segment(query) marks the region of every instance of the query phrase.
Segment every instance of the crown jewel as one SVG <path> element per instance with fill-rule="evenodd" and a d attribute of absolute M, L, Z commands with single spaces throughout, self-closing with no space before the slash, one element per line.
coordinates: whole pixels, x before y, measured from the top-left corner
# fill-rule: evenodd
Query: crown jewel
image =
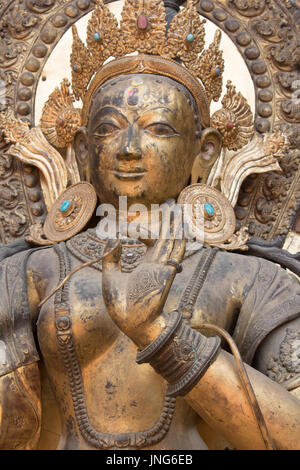
<path fill-rule="evenodd" d="M 203 52 L 205 41 L 205 20 L 201 19 L 192 0 L 188 0 L 187 5 L 173 19 L 167 31 L 167 26 L 165 8 L 162 0 L 125 0 L 121 22 L 119 27 L 116 19 L 102 0 L 96 0 L 96 7 L 89 21 L 87 31 L 87 48 L 79 38 L 75 25 L 73 29 L 74 40 L 71 57 L 72 77 L 72 87 L 76 98 L 84 100 L 88 85 L 92 77 L 104 64 L 109 57 L 117 59 L 130 53 L 149 54 L 167 59 L 180 59 L 181 62 L 196 79 L 200 79 L 204 87 L 208 103 L 212 100 L 218 101 L 222 91 L 222 76 L 224 69 L 224 62 L 220 48 L 221 32 L 217 33 L 214 41 L 207 50 Z"/>

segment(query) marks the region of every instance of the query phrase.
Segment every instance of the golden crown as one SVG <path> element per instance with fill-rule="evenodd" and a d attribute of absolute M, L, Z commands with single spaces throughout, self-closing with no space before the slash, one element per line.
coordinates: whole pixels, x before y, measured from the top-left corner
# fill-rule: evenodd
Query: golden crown
<path fill-rule="evenodd" d="M 205 39 L 204 21 L 200 16 L 195 7 L 192 0 L 188 0 L 187 5 L 173 18 L 167 30 L 166 14 L 163 0 L 126 0 L 123 9 L 119 28 L 117 20 L 102 0 L 97 0 L 95 9 L 88 23 L 86 43 L 87 48 L 78 35 L 77 28 L 73 25 L 73 35 L 74 39 L 71 57 L 72 77 L 72 87 L 76 99 L 82 98 L 83 103 L 87 96 L 87 89 L 94 74 L 100 71 L 108 57 L 118 59 L 134 52 L 144 55 L 158 56 L 162 59 L 172 60 L 179 59 L 184 66 L 196 80 L 200 79 L 204 87 L 207 108 L 212 100 L 218 101 L 222 91 L 222 76 L 224 69 L 224 63 L 222 52 L 219 48 L 221 36 L 219 30 L 209 49 L 204 51 Z M 139 72 L 143 67 L 140 56 L 126 63 L 138 62 Z M 144 58 L 144 72 L 147 72 Z M 155 61 L 152 56 L 152 69 Z M 176 80 L 181 74 L 177 71 Z M 110 68 L 112 74 L 116 72 L 116 66 L 112 72 Z M 123 67 L 119 67 L 120 74 Z M 123 66 L 127 68 L 123 60 Z M 196 90 L 192 90 L 194 95 Z M 161 59 L 160 64 L 164 63 Z"/>
<path fill-rule="evenodd" d="M 220 49 L 221 32 L 217 30 L 213 43 L 205 50 L 205 20 L 200 17 L 193 0 L 188 0 L 186 7 L 182 8 L 167 27 L 165 6 L 162 0 L 126 0 L 123 9 L 120 24 L 102 0 L 96 0 L 96 6 L 87 25 L 86 46 L 80 38 L 76 26 L 73 26 L 73 41 L 71 57 L 72 87 L 75 98 L 83 102 L 81 113 L 72 106 L 74 98 L 69 89 L 70 84 L 64 79 L 61 88 L 54 91 L 45 105 L 41 122 L 42 129 L 49 142 L 58 147 L 63 147 L 73 140 L 73 136 L 80 125 L 86 125 L 92 96 L 99 87 L 109 79 L 123 74 L 144 73 L 156 74 L 172 78 L 187 88 L 194 98 L 204 127 L 208 127 L 212 124 L 222 134 L 224 147 L 235 149 L 240 148 L 248 142 L 253 135 L 253 117 L 250 107 L 244 99 L 229 82 L 227 94 L 222 102 L 223 108 L 210 119 L 210 105 L 212 100 L 217 101 L 221 98 L 224 67 L 223 53 Z"/>

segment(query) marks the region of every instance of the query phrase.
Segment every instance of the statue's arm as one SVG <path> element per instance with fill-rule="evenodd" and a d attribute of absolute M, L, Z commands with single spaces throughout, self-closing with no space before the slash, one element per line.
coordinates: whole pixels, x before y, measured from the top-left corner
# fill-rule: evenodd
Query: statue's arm
<path fill-rule="evenodd" d="M 0 449 L 20 449 L 25 450 L 36 449 L 39 441 L 41 424 L 41 401 L 40 378 L 38 364 L 38 357 L 32 332 L 33 317 L 34 313 L 27 301 L 27 286 L 33 294 L 35 286 L 26 275 L 26 253 L 8 258 L 1 263 L 0 287 L 2 294 L 0 300 Z M 32 299 L 37 298 L 34 294 Z"/>
<path fill-rule="evenodd" d="M 231 354 L 221 351 L 218 357 L 195 387 L 186 395 L 185 399 L 204 420 L 220 433 L 237 449 L 257 450 L 266 448 L 251 408 L 245 394 L 242 389 L 235 362 Z M 250 366 L 245 366 L 270 434 L 277 449 L 286 450 L 300 450 L 300 401 L 281 386 Z"/>
<path fill-rule="evenodd" d="M 260 346 L 257 351 L 254 362 L 255 368 L 259 370 L 273 380 L 279 384 L 300 400 L 300 317 L 276 328 L 272 333 L 270 333 Z"/>
<path fill-rule="evenodd" d="M 276 447 L 280 449 L 300 449 L 300 363 L 299 359 L 300 347 L 300 286 L 296 278 L 274 264 L 266 261 L 222 253 L 220 261 L 212 268 L 212 278 L 216 279 L 220 265 L 224 260 L 223 273 L 228 265 L 230 270 L 225 277 L 224 285 L 229 281 L 227 289 L 240 304 L 240 313 L 233 335 L 245 361 L 253 366 L 245 365 L 267 425 Z M 242 388 L 237 372 L 237 367 L 231 355 L 222 350 L 215 362 L 211 365 L 204 376 L 186 397 L 191 406 L 215 429 L 221 433 L 238 449 L 252 448 L 253 449 L 265 448 L 255 419 Z M 234 278 L 241 279 L 235 288 Z"/>
<path fill-rule="evenodd" d="M 40 435 L 41 421 L 40 379 L 38 366 L 36 362 L 31 364 L 20 367 L 14 371 L 5 375 L 0 378 L 0 449 L 11 450 L 15 449 L 22 450 L 31 450 L 37 448 Z"/>
<path fill-rule="evenodd" d="M 265 449 L 264 443 L 250 406 L 241 385 L 233 357 L 219 348 L 219 340 L 215 338 L 207 338 L 183 323 L 180 313 L 163 314 L 162 310 L 175 274 L 174 261 L 181 261 L 183 249 L 179 242 L 174 242 L 170 249 L 171 242 L 162 242 L 157 244 L 146 260 L 124 281 L 119 264 L 120 251 L 117 245 L 103 261 L 102 291 L 106 306 L 111 316 L 120 329 L 130 337 L 138 347 L 137 363 L 148 363 L 169 383 L 167 392 L 170 397 L 183 396 L 199 415 L 226 438 L 237 449 Z M 239 342 L 239 347 L 246 346 L 245 357 L 248 349 L 252 354 L 273 329 L 299 316 L 300 308 L 299 284 L 271 263 L 253 267 L 251 277 L 248 262 L 241 257 L 246 272 L 243 288 L 231 289 L 232 295 L 241 295 L 239 302 L 241 309 L 234 336 Z M 300 449 L 300 401 L 281 386 L 250 366 L 246 366 L 253 387 L 270 433 L 277 449 Z M 234 263 L 227 263 L 231 270 L 238 268 L 238 258 L 234 258 Z M 220 276 L 226 280 L 226 272 L 221 269 Z M 218 271 L 219 267 L 216 259 L 214 270 Z M 215 296 L 211 295 L 212 307 Z M 167 264 L 171 258 L 172 266 Z"/>

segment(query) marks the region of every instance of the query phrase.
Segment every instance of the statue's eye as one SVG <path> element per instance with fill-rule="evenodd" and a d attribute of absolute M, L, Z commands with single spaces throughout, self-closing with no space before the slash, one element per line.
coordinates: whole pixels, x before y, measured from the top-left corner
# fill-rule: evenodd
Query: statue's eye
<path fill-rule="evenodd" d="M 145 131 L 155 136 L 162 137 L 168 137 L 176 135 L 180 135 L 168 124 L 162 123 L 154 123 L 150 125 L 148 125 L 145 129 Z"/>
<path fill-rule="evenodd" d="M 102 123 L 97 129 L 94 135 L 100 137 L 104 137 L 109 136 L 113 134 L 117 131 L 119 130 L 119 128 L 113 124 L 109 123 Z"/>

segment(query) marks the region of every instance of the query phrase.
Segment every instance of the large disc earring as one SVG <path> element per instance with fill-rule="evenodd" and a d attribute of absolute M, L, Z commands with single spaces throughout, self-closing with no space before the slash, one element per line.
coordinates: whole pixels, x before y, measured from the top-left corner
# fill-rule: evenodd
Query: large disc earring
<path fill-rule="evenodd" d="M 87 224 L 91 218 L 95 210 L 97 203 L 97 195 L 92 185 L 86 182 L 80 182 L 71 186 L 64 191 L 55 202 L 47 216 L 44 226 L 44 233 L 47 239 L 53 242 L 58 242 L 67 240 L 80 232 Z"/>
<path fill-rule="evenodd" d="M 203 184 L 195 184 L 185 188 L 181 193 L 178 199 L 178 203 L 184 206 L 185 219 L 191 228 L 193 233 L 199 232 L 199 228 L 203 230 L 204 242 L 207 245 L 216 245 L 227 242 L 234 234 L 236 227 L 236 219 L 234 211 L 229 200 L 220 192 L 214 188 Z M 199 214 L 204 216 L 200 220 L 202 223 L 202 227 L 199 227 Z M 190 209 L 189 211 L 187 205 Z"/>

